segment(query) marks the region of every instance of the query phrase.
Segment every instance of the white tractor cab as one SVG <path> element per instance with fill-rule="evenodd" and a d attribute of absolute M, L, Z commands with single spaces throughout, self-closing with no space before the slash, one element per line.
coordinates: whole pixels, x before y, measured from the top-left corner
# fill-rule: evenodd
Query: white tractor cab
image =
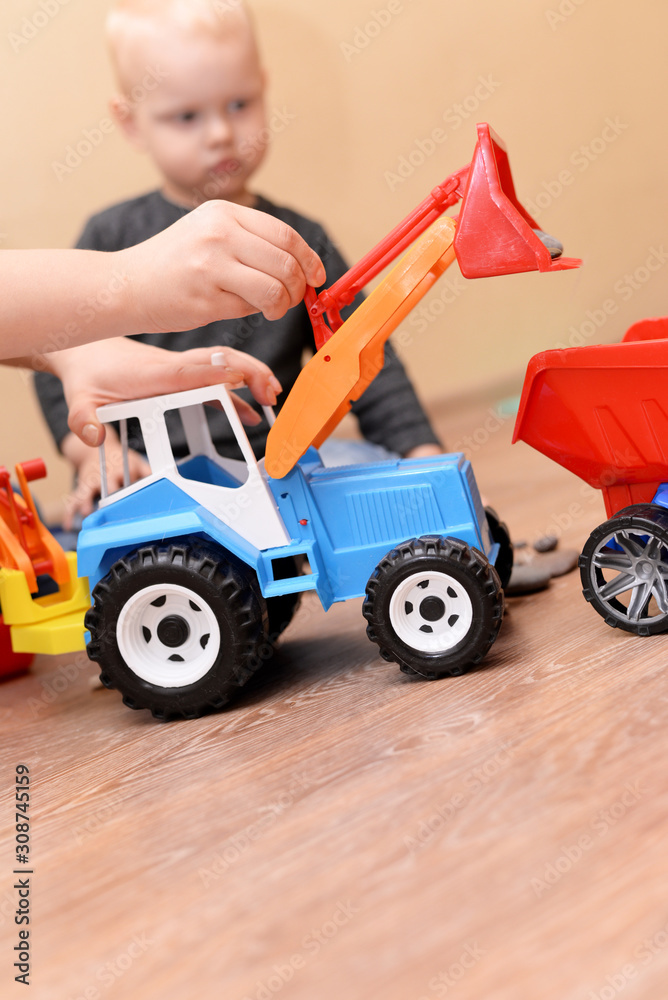
<path fill-rule="evenodd" d="M 93 605 L 86 617 L 89 657 L 99 663 L 104 684 L 119 689 L 130 708 L 149 708 L 157 718 L 192 717 L 222 706 L 270 654 L 274 641 L 290 621 L 303 591 L 316 590 L 325 610 L 334 602 L 363 596 L 368 636 L 380 646 L 382 657 L 399 662 L 402 670 L 430 678 L 461 673 L 483 657 L 496 637 L 503 613 L 502 583 L 509 576 L 513 553 L 507 533 L 493 513 L 484 513 L 470 463 L 460 454 L 325 469 L 315 448 L 310 448 L 285 477 L 274 480 L 255 456 L 228 391 L 223 385 L 102 407 L 98 412 L 103 423 L 119 422 L 124 455 L 125 486 L 108 495 L 104 452 L 101 448 L 103 494 L 98 510 L 85 520 L 78 548 L 78 573 L 89 576 Z M 218 455 L 211 438 L 204 407 L 211 402 L 224 409 L 244 460 L 233 460 Z M 151 474 L 132 485 L 129 481 L 127 420 L 139 421 Z M 179 462 L 173 457 L 165 417 L 178 411 L 191 454 Z"/>
<path fill-rule="evenodd" d="M 108 492 L 104 444 L 99 448 L 102 490 L 100 508 L 115 503 L 160 480 L 172 482 L 197 503 L 223 521 L 234 521 L 238 533 L 257 549 L 287 544 L 290 538 L 279 515 L 260 462 L 256 458 L 233 401 L 225 386 L 185 391 L 164 396 L 104 406 L 97 411 L 103 423 L 115 422 L 119 424 L 124 466 L 124 488 L 109 497 Z M 227 458 L 219 454 L 212 440 L 205 412 L 206 402 L 223 408 L 242 456 L 242 460 Z M 139 423 L 151 476 L 130 485 L 128 455 L 128 421 L 134 418 Z M 181 421 L 190 456 L 179 462 L 175 459 L 167 430 L 166 414 L 176 414 Z M 273 410 L 266 406 L 266 416 L 273 424 Z"/>

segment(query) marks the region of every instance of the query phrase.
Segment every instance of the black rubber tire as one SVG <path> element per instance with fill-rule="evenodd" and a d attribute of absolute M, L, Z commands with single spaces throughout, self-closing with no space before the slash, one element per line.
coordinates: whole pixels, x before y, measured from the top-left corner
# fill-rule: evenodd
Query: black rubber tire
<path fill-rule="evenodd" d="M 403 671 L 430 679 L 463 674 L 467 668 L 480 662 L 496 639 L 503 617 L 504 599 L 499 577 L 484 555 L 458 539 L 435 536 L 423 536 L 403 543 L 385 556 L 368 581 L 363 609 L 369 639 L 380 647 L 380 654 L 385 660 L 397 662 Z M 414 611 L 413 603 L 400 595 L 412 587 L 428 590 L 430 581 L 441 596 L 431 597 L 431 605 L 426 615 L 424 599 L 414 619 L 409 617 Z M 471 619 L 466 632 L 457 640 L 457 632 L 448 633 L 446 626 L 454 629 L 460 618 L 465 621 L 467 610 Z M 417 633 L 427 635 L 435 629 L 441 629 L 442 641 L 436 636 L 433 651 L 419 646 L 430 644 Z M 424 575 L 424 581 L 410 582 L 419 574 Z M 444 616 L 457 608 L 463 613 Z M 439 621 L 439 626 L 428 626 L 429 621 Z M 419 644 L 411 645 L 411 634 Z M 392 600 L 395 593 L 399 594 L 394 604 Z M 396 628 L 405 632 L 402 638 Z"/>
<path fill-rule="evenodd" d="M 484 508 L 493 541 L 499 544 L 499 552 L 494 566 L 500 579 L 502 588 L 506 589 L 511 576 L 514 562 L 514 553 L 511 538 L 506 524 L 500 521 L 499 516 L 493 508 L 488 506 Z"/>
<path fill-rule="evenodd" d="M 668 573 L 668 510 L 656 504 L 636 504 L 624 508 L 611 518 L 593 530 L 583 549 L 579 562 L 584 597 L 609 625 L 640 636 L 647 636 L 668 631 L 668 590 L 665 583 Z M 628 551 L 620 551 L 605 544 L 619 536 L 623 538 Z M 632 594 L 626 604 L 618 598 L 625 594 Z M 662 611 L 656 597 L 658 592 L 666 610 Z M 629 585 L 622 590 L 617 589 L 627 581 Z"/>
<path fill-rule="evenodd" d="M 176 718 L 195 718 L 209 711 L 222 708 L 238 691 L 270 653 L 266 637 L 266 609 L 251 571 L 217 551 L 196 543 L 192 544 L 148 545 L 120 559 L 93 590 L 93 605 L 86 615 L 85 624 L 92 636 L 87 647 L 89 658 L 101 666 L 100 679 L 106 687 L 119 689 L 126 705 L 133 709 L 149 709 L 155 718 L 165 721 Z M 174 666 L 174 670 L 186 670 L 189 662 L 178 653 L 183 634 L 193 632 L 192 624 L 199 625 L 203 611 L 206 625 L 215 621 L 219 630 L 219 641 L 209 649 L 207 635 L 201 636 L 193 657 L 203 657 L 205 673 L 192 682 L 177 686 L 166 686 L 140 676 L 135 670 L 144 670 L 149 659 L 180 660 L 185 667 Z M 184 614 L 170 614 L 154 628 L 145 628 L 150 608 L 175 597 L 180 601 Z M 163 588 L 169 596 L 151 601 L 146 588 Z M 135 669 L 127 663 L 119 647 L 119 632 L 121 645 L 130 646 Z M 150 657 L 141 655 L 141 640 L 152 643 Z M 167 647 L 157 637 L 162 628 Z M 173 647 L 176 654 L 167 655 Z"/>

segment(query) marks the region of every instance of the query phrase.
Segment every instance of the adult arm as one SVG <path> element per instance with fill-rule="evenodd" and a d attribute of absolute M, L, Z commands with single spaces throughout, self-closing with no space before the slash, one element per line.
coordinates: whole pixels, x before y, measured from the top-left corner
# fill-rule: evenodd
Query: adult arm
<path fill-rule="evenodd" d="M 224 318 L 261 312 L 269 319 L 278 318 L 302 299 L 306 284 L 321 284 L 325 273 L 317 256 L 291 228 L 263 213 L 220 200 L 205 203 L 164 231 L 137 246 L 106 254 L 83 250 L 4 250 L 0 256 L 0 357 L 31 367 L 39 367 L 40 356 L 88 342 L 140 332 L 154 333 L 188 329 Z"/>

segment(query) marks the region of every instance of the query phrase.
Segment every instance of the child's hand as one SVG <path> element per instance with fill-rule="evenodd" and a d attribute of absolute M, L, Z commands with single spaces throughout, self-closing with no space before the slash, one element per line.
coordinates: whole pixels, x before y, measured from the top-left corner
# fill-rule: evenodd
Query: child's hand
<path fill-rule="evenodd" d="M 105 439 L 104 430 L 96 414 L 97 407 L 108 403 L 163 394 L 203 386 L 227 383 L 232 389 L 246 383 L 257 401 L 264 405 L 274 405 L 282 387 L 267 365 L 245 353 L 231 348 L 198 348 L 183 352 L 173 352 L 123 338 L 87 345 L 50 355 L 50 369 L 61 378 L 69 412 L 69 427 L 85 445 L 98 445 Z M 244 423 L 257 423 L 259 418 L 249 405 L 237 398 L 235 402 Z M 212 354 L 222 351 L 225 364 L 221 366 L 211 364 Z"/>
<path fill-rule="evenodd" d="M 99 455 L 97 448 L 88 447 L 75 436 L 69 433 L 61 444 L 62 452 L 72 463 L 76 470 L 77 482 L 75 489 L 65 500 L 65 513 L 62 526 L 67 530 L 71 529 L 74 517 L 77 513 L 84 517 L 91 513 L 101 494 Z M 108 487 L 110 493 L 123 487 L 124 477 L 121 444 L 113 428 L 108 428 L 105 438 L 105 457 Z M 129 474 L 131 483 L 150 474 L 150 467 L 141 455 L 130 449 L 128 453 Z"/>
<path fill-rule="evenodd" d="M 261 312 L 269 319 L 277 319 L 302 300 L 307 285 L 320 286 L 325 280 L 324 267 L 316 254 L 293 229 L 268 214 L 221 200 L 212 200 L 201 205 L 169 228 L 143 243 L 119 252 L 123 271 L 131 283 L 130 290 L 143 320 L 140 327 L 146 332 L 171 332 L 190 329 L 213 321 Z"/>

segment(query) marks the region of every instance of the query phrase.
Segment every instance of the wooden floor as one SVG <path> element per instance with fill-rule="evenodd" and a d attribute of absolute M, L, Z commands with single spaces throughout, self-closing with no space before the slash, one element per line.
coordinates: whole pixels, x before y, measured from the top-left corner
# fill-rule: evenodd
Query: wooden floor
<path fill-rule="evenodd" d="M 541 593 L 511 600 L 500 635 L 481 669 L 462 677 L 429 683 L 409 679 L 381 659 L 366 637 L 358 601 L 326 613 L 308 596 L 272 668 L 253 679 L 233 708 L 202 720 L 163 725 L 123 707 L 118 693 L 92 689 L 86 656 L 39 657 L 28 677 L 0 686 L 3 838 L 8 839 L 14 764 L 27 761 L 32 773 L 33 858 L 32 987 L 29 993 L 12 981 L 15 894 L 9 848 L 0 850 L 0 995 L 52 1000 L 118 997 L 131 1000 L 433 1000 L 613 1000 L 615 996 L 660 1000 L 668 996 L 668 872 L 667 827 L 668 637 L 641 639 L 609 629 L 583 600 L 576 572 Z M 604 519 L 601 496 L 523 445 L 510 447 L 510 428 L 483 408 L 443 424 L 450 447 L 470 436 L 468 448 L 483 492 L 509 523 L 513 537 L 531 540 L 551 529 L 561 531 L 561 547 L 581 547 L 590 529 Z"/>

